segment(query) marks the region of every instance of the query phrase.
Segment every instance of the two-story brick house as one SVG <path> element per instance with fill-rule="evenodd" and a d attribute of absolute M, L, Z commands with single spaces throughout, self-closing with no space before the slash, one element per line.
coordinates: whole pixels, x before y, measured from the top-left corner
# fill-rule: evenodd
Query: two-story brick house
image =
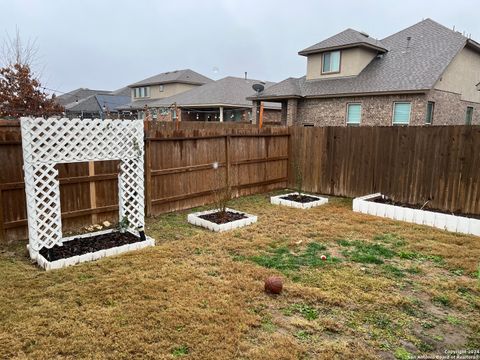
<path fill-rule="evenodd" d="M 298 52 L 307 58 L 306 76 L 299 78 L 289 78 L 270 87 L 250 98 L 258 108 L 260 101 L 277 101 L 282 103 L 282 121 L 287 125 L 298 124 L 322 126 L 363 125 L 421 125 L 480 124 L 480 44 L 430 19 L 427 19 L 378 41 L 364 33 L 349 29 Z"/>

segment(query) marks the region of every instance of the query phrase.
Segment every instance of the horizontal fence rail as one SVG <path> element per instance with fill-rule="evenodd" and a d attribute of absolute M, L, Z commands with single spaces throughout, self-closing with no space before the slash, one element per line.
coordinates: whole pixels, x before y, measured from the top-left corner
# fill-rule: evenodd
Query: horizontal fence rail
<path fill-rule="evenodd" d="M 396 127 L 342 127 L 306 128 L 300 127 L 259 129 L 248 124 L 185 124 L 145 122 L 145 182 L 146 214 L 153 215 L 203 205 L 214 201 L 216 192 L 225 184 L 216 184 L 214 175 L 219 172 L 224 176 L 235 197 L 295 186 L 298 173 L 302 175 L 302 188 L 306 191 L 330 195 L 353 197 L 379 192 L 389 196 L 395 201 L 423 205 L 448 211 L 480 215 L 480 126 Z M 115 160 L 91 163 L 58 164 L 63 228 L 66 233 L 93 224 L 99 224 L 107 220 L 113 223 L 118 222 L 118 164 Z M 27 238 L 27 230 L 21 137 L 18 121 L 0 121 L 0 162 L 2 166 L 0 173 L 0 237 L 8 241 Z M 213 169 L 213 163 L 217 163 L 218 169 Z"/>
<path fill-rule="evenodd" d="M 286 187 L 288 176 L 288 128 L 259 129 L 251 124 L 169 123 L 145 123 L 145 192 L 147 214 L 152 215 L 211 203 L 218 186 L 213 180 L 214 171 L 224 172 L 235 196 L 257 193 Z M 78 231 L 83 227 L 108 221 L 112 223 L 118 222 L 118 161 L 102 161 L 91 163 L 58 164 L 61 197 L 62 225 L 65 233 Z M 0 173 L 0 238 L 9 241 L 28 238 L 27 228 L 21 135 L 18 121 L 0 121 L 0 161 L 4 170 Z M 217 170 L 211 165 L 216 162 L 218 166 Z"/>
<path fill-rule="evenodd" d="M 454 212 L 469 214 L 480 214 L 480 126 L 426 126 L 422 127 L 311 127 L 307 128 L 295 127 L 290 128 L 291 142 L 289 187 L 295 186 L 296 173 L 294 169 L 298 169 L 303 176 L 303 190 L 338 196 L 355 197 L 380 192 L 396 201 Z"/>

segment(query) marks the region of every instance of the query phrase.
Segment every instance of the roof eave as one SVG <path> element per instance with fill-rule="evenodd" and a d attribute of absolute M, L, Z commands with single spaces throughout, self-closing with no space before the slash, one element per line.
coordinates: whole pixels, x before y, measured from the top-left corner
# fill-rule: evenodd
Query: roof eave
<path fill-rule="evenodd" d="M 359 43 L 345 44 L 347 45 L 328 47 L 318 49 L 306 50 L 306 49 L 298 52 L 299 55 L 304 56 L 312 55 L 312 54 L 336 50 L 347 49 L 357 47 L 363 47 L 378 51 L 378 52 L 383 53 L 384 53 L 388 52 L 388 50 L 382 47 L 363 42 L 357 42 Z"/>
<path fill-rule="evenodd" d="M 303 97 L 309 99 L 314 98 L 334 98 L 338 97 L 373 96 L 391 95 L 416 94 L 425 94 L 432 89 L 414 89 L 412 90 L 404 90 L 382 91 L 367 92 L 349 93 L 327 94 L 307 95 Z"/>
<path fill-rule="evenodd" d="M 252 101 L 270 101 L 268 100 L 275 101 L 287 99 L 297 98 L 302 98 L 302 96 L 298 95 L 264 95 L 266 96 L 259 95 L 261 96 L 248 97 L 245 99 Z"/>
<path fill-rule="evenodd" d="M 480 53 L 480 43 L 479 43 L 472 39 L 467 39 L 466 44 L 470 49 L 472 49 L 477 52 Z"/>
<path fill-rule="evenodd" d="M 166 81 L 142 83 L 142 82 L 132 84 L 127 86 L 127 87 L 131 88 L 143 86 L 149 86 L 167 84 L 178 83 L 182 84 L 199 85 L 203 85 L 209 83 L 207 82 L 200 82 L 177 80 L 169 80 L 171 81 Z"/>

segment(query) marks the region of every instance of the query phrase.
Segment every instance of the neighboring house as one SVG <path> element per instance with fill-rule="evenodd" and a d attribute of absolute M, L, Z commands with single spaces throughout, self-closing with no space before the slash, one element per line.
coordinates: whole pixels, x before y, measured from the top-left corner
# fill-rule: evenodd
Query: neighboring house
<path fill-rule="evenodd" d="M 213 80 L 189 69 L 166 72 L 156 75 L 130 85 L 129 86 L 131 94 L 131 103 L 121 108 L 125 110 L 131 110 L 133 111 L 143 109 L 155 100 L 166 98 L 192 89 L 203 85 L 212 82 Z"/>
<path fill-rule="evenodd" d="M 95 90 L 84 88 L 80 88 L 56 97 L 55 101 L 64 107 L 66 116 L 72 118 L 76 117 L 81 118 L 103 118 L 107 116 L 111 116 L 116 117 L 120 115 L 117 107 L 130 103 L 130 89 L 125 87 L 114 91 Z"/>
<path fill-rule="evenodd" d="M 263 101 L 277 101 L 282 103 L 282 122 L 289 125 L 298 124 L 322 126 L 363 125 L 426 125 L 480 124 L 480 44 L 431 20 L 427 19 L 381 40 L 373 39 L 364 33 L 349 29 L 303 50 L 298 53 L 308 58 L 306 76 L 299 78 L 290 78 L 267 88 L 249 99 L 253 100 L 255 108 Z"/>
<path fill-rule="evenodd" d="M 180 121 L 229 121 L 250 122 L 252 118 L 252 102 L 246 98 L 253 93 L 252 85 L 260 83 L 262 81 L 235 77 L 226 77 L 219 80 L 210 82 L 206 84 L 173 96 L 148 102 L 148 110 L 153 119 L 168 121 L 176 120 L 180 116 Z M 277 103 L 265 103 L 264 110 L 264 122 L 280 122 L 281 114 L 281 105 Z M 139 110 L 141 119 L 144 115 L 145 109 L 141 103 L 137 108 L 132 104 L 133 110 Z M 265 86 L 273 85 L 275 83 L 266 82 Z"/>

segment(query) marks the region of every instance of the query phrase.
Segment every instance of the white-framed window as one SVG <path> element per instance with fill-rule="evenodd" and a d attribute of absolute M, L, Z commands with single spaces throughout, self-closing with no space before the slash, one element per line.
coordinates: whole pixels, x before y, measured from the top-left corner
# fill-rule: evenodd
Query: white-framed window
<path fill-rule="evenodd" d="M 164 85 L 159 85 L 159 92 L 164 92 Z"/>
<path fill-rule="evenodd" d="M 407 125 L 410 123 L 411 109 L 411 102 L 394 102 L 393 117 L 393 125 Z"/>
<path fill-rule="evenodd" d="M 137 98 L 149 97 L 150 95 L 150 88 L 148 87 L 138 87 L 134 88 L 134 97 Z"/>
<path fill-rule="evenodd" d="M 427 107 L 425 124 L 430 125 L 432 124 L 434 115 L 434 108 L 435 103 L 431 101 L 428 101 L 427 103 Z"/>
<path fill-rule="evenodd" d="M 473 114 L 474 108 L 470 106 L 468 106 L 466 112 L 466 122 L 465 120 L 466 125 L 470 125 L 472 124 Z"/>
<path fill-rule="evenodd" d="M 362 107 L 360 103 L 350 103 L 348 104 L 347 105 L 347 114 L 346 121 L 347 125 L 356 126 L 360 125 L 361 121 L 361 117 Z"/>
<path fill-rule="evenodd" d="M 322 73 L 336 73 L 340 72 L 340 64 L 341 52 L 339 51 L 334 51 L 330 52 L 327 52 L 323 53 L 322 58 Z"/>

